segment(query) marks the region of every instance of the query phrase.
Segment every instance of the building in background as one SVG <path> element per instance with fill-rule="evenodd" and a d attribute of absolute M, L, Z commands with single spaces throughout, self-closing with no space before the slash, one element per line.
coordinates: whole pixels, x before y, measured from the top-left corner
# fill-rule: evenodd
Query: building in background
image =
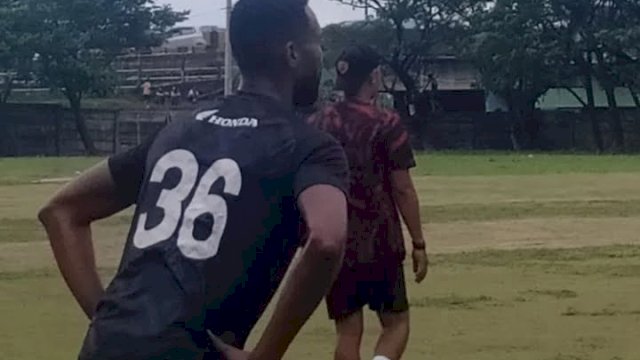
<path fill-rule="evenodd" d="M 169 37 L 162 46 L 152 49 L 152 53 L 183 53 L 213 51 L 224 51 L 226 30 L 213 26 L 202 26 L 198 28 L 194 27 L 178 27 L 171 30 Z"/>

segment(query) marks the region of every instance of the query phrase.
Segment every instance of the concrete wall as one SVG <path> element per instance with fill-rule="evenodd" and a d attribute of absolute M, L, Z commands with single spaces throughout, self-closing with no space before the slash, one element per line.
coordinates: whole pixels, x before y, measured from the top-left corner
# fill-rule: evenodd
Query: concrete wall
<path fill-rule="evenodd" d="M 483 113 L 474 112 L 470 113 L 458 112 L 460 113 L 445 113 L 422 119 L 420 130 L 424 135 L 428 147 L 436 149 L 495 150 L 513 150 L 512 135 L 518 137 L 523 145 L 527 142 L 526 133 L 514 126 L 513 120 L 505 112 Z M 595 151 L 596 147 L 592 136 L 591 125 L 584 113 L 576 111 L 541 111 L 536 114 L 540 125 L 537 136 L 533 145 L 536 149 L 548 151 Z M 640 111 L 633 109 L 621 109 L 627 150 L 633 152 L 640 152 Z M 606 110 L 598 110 L 597 115 L 605 145 L 605 149 L 611 147 L 613 143 L 613 134 L 609 114 Z"/>
<path fill-rule="evenodd" d="M 30 105 L 0 105 L 0 156 L 58 156 L 81 155 L 85 153 L 83 145 L 78 134 L 74 118 L 70 110 L 54 105 Z M 88 126 L 90 135 L 99 152 L 103 154 L 110 154 L 122 151 L 139 144 L 160 129 L 168 120 L 192 116 L 192 110 L 164 111 L 123 111 L 85 110 L 83 114 Z"/>
<path fill-rule="evenodd" d="M 40 105 L 0 105 L 0 156 L 54 156 L 83 154 L 84 150 L 76 129 L 73 117 L 68 110 L 58 106 Z M 419 126 L 410 129 L 414 135 L 419 131 L 423 133 L 428 147 L 435 149 L 490 150 L 512 150 L 512 136 L 526 137 L 523 131 L 518 131 L 508 113 L 500 112 L 489 113 L 479 112 L 454 112 L 427 116 L 420 119 Z M 91 136 L 100 152 L 106 154 L 123 151 L 140 143 L 163 127 L 167 120 L 192 117 L 192 110 L 168 111 L 116 111 L 88 110 L 84 112 Z M 537 113 L 540 126 L 534 145 L 536 149 L 551 151 L 596 151 L 591 132 L 591 126 L 584 114 L 570 111 L 542 111 Z M 640 110 L 622 109 L 626 144 L 629 151 L 640 152 Z M 606 147 L 610 147 L 613 139 L 608 112 L 600 109 L 597 113 Z"/>

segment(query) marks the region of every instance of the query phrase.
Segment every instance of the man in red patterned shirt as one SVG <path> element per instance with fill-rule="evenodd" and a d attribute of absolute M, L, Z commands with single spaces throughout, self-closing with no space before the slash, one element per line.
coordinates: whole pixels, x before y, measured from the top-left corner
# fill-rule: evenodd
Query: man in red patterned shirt
<path fill-rule="evenodd" d="M 326 300 L 330 318 L 336 321 L 338 339 L 335 360 L 358 360 L 363 329 L 363 307 L 367 305 L 379 315 L 383 330 L 376 347 L 374 360 L 399 360 L 406 348 L 409 332 L 409 306 L 406 291 L 403 265 L 405 250 L 399 212 L 408 228 L 413 244 L 412 255 L 415 278 L 419 284 L 426 277 L 428 266 L 426 246 L 421 226 L 419 202 L 409 170 L 416 166 L 408 135 L 397 113 L 381 109 L 374 104 L 382 84 L 381 59 L 371 48 L 364 46 L 353 46 L 344 50 L 336 64 L 338 87 L 345 93 L 345 101 L 330 105 L 311 117 L 309 122 L 332 135 L 343 145 L 350 164 L 351 175 L 349 194 L 349 235 L 345 260 L 342 270 Z"/>

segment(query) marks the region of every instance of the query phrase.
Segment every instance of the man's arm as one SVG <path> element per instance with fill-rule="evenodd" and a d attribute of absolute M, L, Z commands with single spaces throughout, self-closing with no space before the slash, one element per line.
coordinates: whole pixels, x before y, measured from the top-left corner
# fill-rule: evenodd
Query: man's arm
<path fill-rule="evenodd" d="M 210 332 L 208 332 L 213 344 L 226 360 L 242 360 L 251 359 L 262 360 L 281 359 L 296 336 L 329 290 L 341 266 L 345 248 L 347 229 L 347 211 L 346 199 L 343 191 L 330 185 L 316 185 L 307 189 L 299 196 L 298 203 L 307 225 L 307 233 L 306 244 L 292 267 L 270 320 L 255 348 L 250 352 L 241 350 L 226 344 Z"/>
<path fill-rule="evenodd" d="M 346 244 L 347 224 L 347 203 L 345 194 L 348 184 L 348 164 L 342 147 L 330 136 L 317 134 L 308 139 L 302 147 L 306 149 L 300 168 L 295 178 L 294 189 L 300 211 L 307 227 L 307 238 L 298 260 L 292 268 L 270 321 L 252 354 L 252 358 L 261 359 L 279 359 L 283 356 L 290 344 L 329 290 L 342 263 Z"/>
<path fill-rule="evenodd" d="M 391 173 L 391 179 L 393 196 L 400 213 L 409 231 L 414 249 L 412 253 L 414 272 L 418 283 L 422 282 L 426 276 L 428 271 L 428 259 L 426 251 L 426 244 L 422 229 L 419 199 L 412 180 L 409 170 L 398 170 Z"/>
<path fill-rule="evenodd" d="M 136 201 L 142 181 L 147 153 L 152 139 L 136 148 L 116 156 L 93 167 L 65 186 L 43 207 L 38 216 L 46 230 L 59 268 L 71 291 L 87 316 L 91 318 L 104 291 L 96 266 L 90 223 L 110 216 L 130 206 Z"/>
<path fill-rule="evenodd" d="M 423 281 L 428 271 L 428 258 L 426 252 L 426 245 L 422 229 L 419 199 L 409 171 L 416 165 L 408 134 L 402 125 L 399 116 L 393 112 L 388 131 L 386 135 L 387 161 L 387 167 L 390 172 L 390 179 L 393 198 L 409 231 L 414 249 L 412 253 L 414 272 L 418 283 Z"/>
<path fill-rule="evenodd" d="M 308 238 L 298 260 L 295 264 L 284 287 L 274 312 L 261 338 L 252 353 L 251 358 L 260 359 L 280 359 L 302 327 L 315 310 L 330 288 L 341 265 L 345 247 L 347 227 L 346 198 L 342 191 L 330 185 L 318 185 L 307 189 L 300 196 L 298 202 L 307 224 Z"/>
<path fill-rule="evenodd" d="M 392 172 L 391 177 L 391 182 L 394 200 L 409 231 L 413 244 L 419 247 L 424 247 L 425 243 L 422 229 L 420 207 L 418 196 L 413 182 L 409 170 L 397 170 Z"/>
<path fill-rule="evenodd" d="M 102 162 L 86 172 L 60 190 L 43 208 L 39 214 L 39 218 L 46 230 L 59 268 L 71 291 L 87 316 L 91 319 L 104 290 L 97 271 L 92 240 L 91 223 L 97 220 L 105 218 L 126 208 L 127 204 L 120 201 L 107 162 Z"/>
<path fill-rule="evenodd" d="M 214 346 L 229 360 L 260 359 L 281 359 L 295 337 L 329 290 L 342 263 L 346 243 L 347 229 L 347 203 L 345 195 L 348 183 L 348 164 L 343 150 L 334 139 L 326 135 L 316 134 L 301 142 L 302 149 L 300 167 L 295 177 L 294 190 L 298 206 L 306 224 L 307 234 L 305 245 L 297 260 L 291 268 L 271 318 L 257 345 L 251 353 L 240 350 L 225 344 L 219 339 L 210 334 Z"/>

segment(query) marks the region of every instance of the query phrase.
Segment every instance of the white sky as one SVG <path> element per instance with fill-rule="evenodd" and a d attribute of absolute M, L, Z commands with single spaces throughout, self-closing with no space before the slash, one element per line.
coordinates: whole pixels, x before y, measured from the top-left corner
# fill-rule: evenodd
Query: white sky
<path fill-rule="evenodd" d="M 191 10 L 191 18 L 185 24 L 198 26 L 203 25 L 212 25 L 224 27 L 225 21 L 224 7 L 227 0 L 158 0 L 157 3 L 164 3 L 172 5 L 177 10 Z M 310 0 L 310 5 L 316 13 L 322 26 L 333 23 L 351 20 L 362 20 L 364 16 L 362 11 L 354 10 L 350 7 L 339 4 L 331 0 Z"/>

